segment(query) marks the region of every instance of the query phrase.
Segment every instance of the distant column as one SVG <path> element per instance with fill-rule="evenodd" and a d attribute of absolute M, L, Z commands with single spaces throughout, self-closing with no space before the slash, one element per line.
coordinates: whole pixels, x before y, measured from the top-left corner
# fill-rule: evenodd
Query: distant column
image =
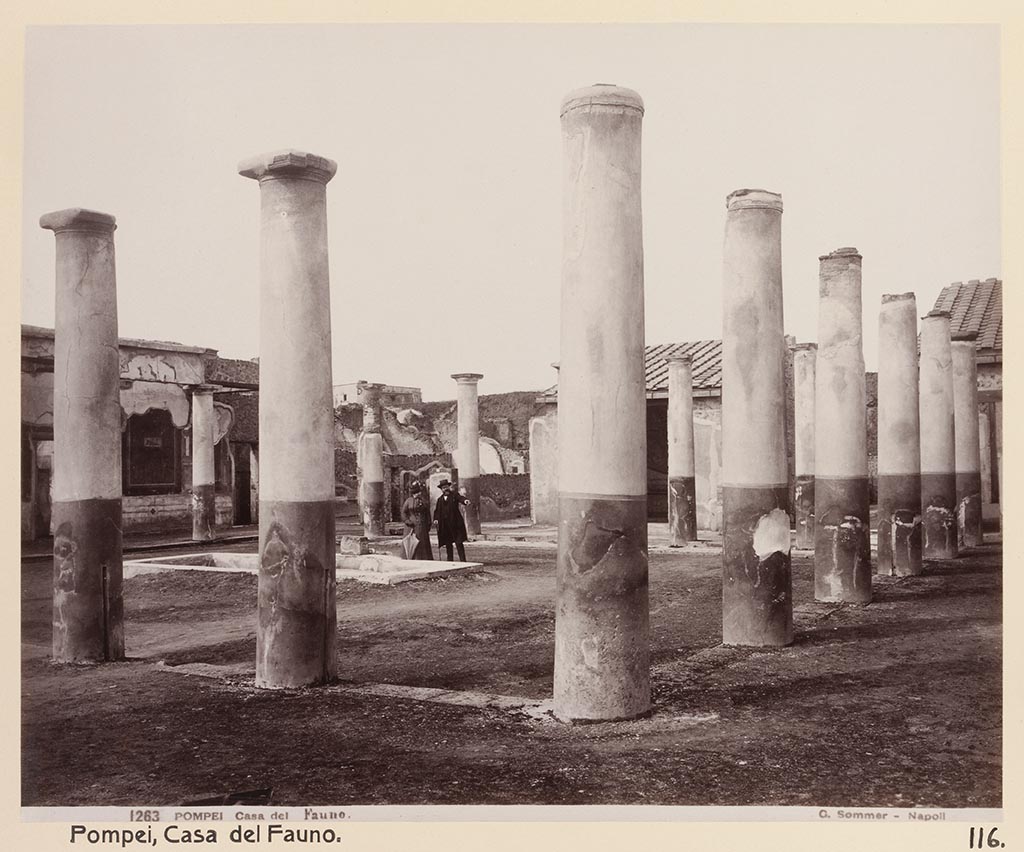
<path fill-rule="evenodd" d="M 815 447 L 815 600 L 823 601 L 865 603 L 871 601 L 870 508 L 867 449 L 865 371 L 862 338 L 861 256 L 855 248 L 841 248 L 820 258 L 818 351 L 816 360 Z"/>
<path fill-rule="evenodd" d="M 484 376 L 474 373 L 463 373 L 450 376 L 457 381 L 457 434 L 458 446 L 456 455 L 460 490 L 464 489 L 467 500 L 465 521 L 468 535 L 479 536 L 481 532 L 480 522 L 479 481 L 480 470 L 479 455 L 479 412 L 477 382 Z"/>
<path fill-rule="evenodd" d="M 692 382 L 692 360 L 689 354 L 667 358 L 668 368 L 668 510 L 670 546 L 682 546 L 697 539 Z"/>
<path fill-rule="evenodd" d="M 920 346 L 920 399 L 922 508 L 923 512 L 923 556 L 927 559 L 952 559 L 958 556 L 956 513 L 955 438 L 952 363 L 949 312 L 932 311 L 922 319 Z"/>
<path fill-rule="evenodd" d="M 559 517 L 554 682 L 554 713 L 562 720 L 612 720 L 638 717 L 650 709 L 646 457 L 644 357 L 644 306 L 640 168 L 643 103 L 638 93 L 621 87 L 599 85 L 571 92 L 560 105 L 563 146 L 563 245 L 558 422 L 559 446 Z"/>
<path fill-rule="evenodd" d="M 40 218 L 40 227 L 54 231 L 56 243 L 55 351 L 54 360 L 54 475 L 52 483 L 54 546 L 52 651 L 55 662 L 111 661 L 124 659 L 122 579 L 122 504 L 121 411 L 119 397 L 119 360 L 114 240 L 115 218 L 108 214 L 76 208 L 49 213 Z"/>
<path fill-rule="evenodd" d="M 542 413 L 532 418 L 529 424 L 529 463 L 531 519 L 534 525 L 558 524 L 558 490 L 557 475 L 558 453 L 557 410 L 557 396 L 546 398 Z M 558 367 L 556 363 L 552 365 L 557 371 Z"/>
<path fill-rule="evenodd" d="M 957 501 L 958 546 L 963 547 L 979 547 L 982 543 L 981 471 L 976 345 L 977 333 L 956 336 L 951 343 L 955 424 L 955 469 Z"/>
<path fill-rule="evenodd" d="M 193 529 L 192 537 L 194 541 L 209 541 L 215 537 L 215 454 L 214 450 L 215 422 L 213 388 L 195 388 L 192 393 L 192 507 Z"/>
<path fill-rule="evenodd" d="M 781 194 L 746 188 L 728 195 L 723 270 L 722 434 L 723 494 L 723 643 L 728 645 L 783 646 L 793 640 L 788 481 L 785 423 L 783 300 L 781 260 L 781 222 L 783 207 Z"/>
<path fill-rule="evenodd" d="M 879 324 L 878 392 L 878 499 L 877 572 L 884 575 L 905 576 L 919 575 L 922 570 L 919 394 L 916 299 L 913 293 L 882 296 Z"/>
<path fill-rule="evenodd" d="M 362 499 L 364 532 L 369 536 L 384 536 L 384 471 L 383 458 L 382 415 L 380 398 L 383 384 L 364 384 L 362 388 L 363 412 L 363 425 L 360 440 L 360 451 L 359 456 L 361 476 L 360 489 Z"/>
<path fill-rule="evenodd" d="M 337 171 L 335 162 L 312 154 L 291 150 L 258 156 L 239 164 L 239 174 L 259 181 L 261 201 L 261 279 L 259 448 L 260 452 L 260 560 L 258 594 L 256 685 L 268 688 L 296 687 L 328 681 L 335 676 L 336 611 L 335 600 L 334 450 L 326 185 Z"/>
<path fill-rule="evenodd" d="M 805 343 L 793 346 L 794 358 L 795 478 L 795 507 L 796 548 L 810 550 L 814 549 L 815 531 L 815 499 L 814 494 L 815 472 L 815 372 L 817 343 Z"/>

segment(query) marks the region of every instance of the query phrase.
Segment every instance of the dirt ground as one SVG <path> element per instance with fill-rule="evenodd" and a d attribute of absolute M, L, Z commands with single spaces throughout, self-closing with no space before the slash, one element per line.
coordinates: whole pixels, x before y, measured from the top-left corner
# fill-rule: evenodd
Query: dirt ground
<path fill-rule="evenodd" d="M 336 687 L 279 692 L 254 689 L 256 577 L 181 570 L 125 581 L 127 662 L 100 666 L 63 666 L 50 663 L 50 565 L 23 564 L 23 805 L 172 805 L 233 791 L 272 788 L 271 804 L 611 804 L 1001 807 L 1001 550 L 991 544 L 951 563 L 930 563 L 924 577 L 876 580 L 874 602 L 864 607 L 814 604 L 811 559 L 793 558 L 796 641 L 784 650 L 722 648 L 719 553 L 652 553 L 650 563 L 651 654 L 654 712 L 648 720 L 571 726 L 521 713 L 355 694 Z M 543 699 L 551 696 L 554 631 L 554 548 L 474 543 L 468 556 L 487 565 L 480 573 L 386 587 L 344 582 L 338 586 L 338 667 L 343 683 L 403 684 Z M 227 680 L 185 675 L 172 668 L 186 662 L 236 667 Z"/>

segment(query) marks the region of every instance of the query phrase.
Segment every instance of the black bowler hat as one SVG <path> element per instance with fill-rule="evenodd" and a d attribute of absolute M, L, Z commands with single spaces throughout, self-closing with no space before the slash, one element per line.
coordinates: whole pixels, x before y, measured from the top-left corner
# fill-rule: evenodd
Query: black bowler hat
<path fill-rule="evenodd" d="M 447 479 L 442 479 L 437 485 L 438 488 L 441 489 L 452 486 L 452 483 Z"/>

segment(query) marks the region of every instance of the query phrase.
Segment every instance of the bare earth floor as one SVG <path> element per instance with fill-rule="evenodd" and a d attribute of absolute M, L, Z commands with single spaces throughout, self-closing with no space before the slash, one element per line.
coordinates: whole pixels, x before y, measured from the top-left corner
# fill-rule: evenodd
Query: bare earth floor
<path fill-rule="evenodd" d="M 551 696 L 554 631 L 554 547 L 474 543 L 468 556 L 487 565 L 477 574 L 390 586 L 338 583 L 339 686 L 270 693 L 254 689 L 256 577 L 180 571 L 136 577 L 124 584 L 129 662 L 99 666 L 56 666 L 47 660 L 50 638 L 50 567 L 47 563 L 23 564 L 23 805 L 171 805 L 232 791 L 272 788 L 272 804 L 610 804 L 1000 807 L 1001 803 L 1001 550 L 992 544 L 952 563 L 929 563 L 924 577 L 876 580 L 874 603 L 863 607 L 813 604 L 811 559 L 793 558 L 796 641 L 781 651 L 723 648 L 720 643 L 720 555 L 713 551 L 652 553 L 650 571 L 653 716 L 636 722 L 567 726 L 537 714 L 357 693 L 344 686 L 385 683 L 547 700 Z M 200 670 L 205 663 L 213 678 L 185 674 Z"/>

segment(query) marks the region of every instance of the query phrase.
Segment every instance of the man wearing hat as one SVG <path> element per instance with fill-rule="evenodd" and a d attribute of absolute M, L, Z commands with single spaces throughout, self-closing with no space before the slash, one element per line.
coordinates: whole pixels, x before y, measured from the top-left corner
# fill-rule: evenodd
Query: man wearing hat
<path fill-rule="evenodd" d="M 442 493 L 437 501 L 434 513 L 434 519 L 437 523 L 438 545 L 446 548 L 448 561 L 453 561 L 453 542 L 457 549 L 460 562 L 467 562 L 463 545 L 468 538 L 465 524 L 459 504 L 469 504 L 468 499 L 454 491 L 451 482 L 445 478 L 437 484 Z"/>

